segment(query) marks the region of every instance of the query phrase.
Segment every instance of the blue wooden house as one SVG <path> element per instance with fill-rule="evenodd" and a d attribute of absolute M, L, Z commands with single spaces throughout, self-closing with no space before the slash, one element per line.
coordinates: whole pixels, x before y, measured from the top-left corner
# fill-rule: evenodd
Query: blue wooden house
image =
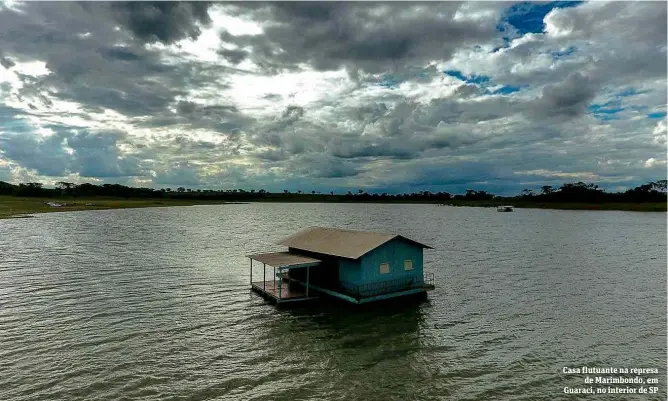
<path fill-rule="evenodd" d="M 400 235 L 330 228 L 312 227 L 303 230 L 277 243 L 288 247 L 288 251 L 250 255 L 250 280 L 252 289 L 275 303 L 294 302 L 329 296 L 356 304 L 360 304 L 416 294 L 426 295 L 427 291 L 434 289 L 433 273 L 425 273 L 423 267 L 423 250 L 432 248 Z M 253 281 L 253 261 L 263 263 L 262 281 Z M 267 281 L 267 266 L 274 269 Z"/>

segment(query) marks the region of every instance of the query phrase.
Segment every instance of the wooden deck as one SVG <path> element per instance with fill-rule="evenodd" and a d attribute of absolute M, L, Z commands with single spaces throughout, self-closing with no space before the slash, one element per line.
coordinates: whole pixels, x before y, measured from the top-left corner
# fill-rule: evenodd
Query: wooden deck
<path fill-rule="evenodd" d="M 252 289 L 261 294 L 273 298 L 274 302 L 279 302 L 303 300 L 314 299 L 314 297 L 311 290 L 308 297 L 301 286 L 293 284 L 288 287 L 288 281 L 283 281 L 279 297 L 279 287 L 277 282 L 271 281 L 252 282 Z"/>

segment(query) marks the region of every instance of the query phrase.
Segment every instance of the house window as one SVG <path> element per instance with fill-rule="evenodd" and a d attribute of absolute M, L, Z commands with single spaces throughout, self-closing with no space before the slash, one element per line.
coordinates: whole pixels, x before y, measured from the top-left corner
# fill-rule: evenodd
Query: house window
<path fill-rule="evenodd" d="M 412 260 L 405 260 L 404 263 L 404 270 L 406 271 L 413 270 L 413 265 Z"/>
<path fill-rule="evenodd" d="M 390 272 L 390 268 L 389 263 L 383 263 L 381 264 L 380 265 L 380 274 L 389 274 Z"/>

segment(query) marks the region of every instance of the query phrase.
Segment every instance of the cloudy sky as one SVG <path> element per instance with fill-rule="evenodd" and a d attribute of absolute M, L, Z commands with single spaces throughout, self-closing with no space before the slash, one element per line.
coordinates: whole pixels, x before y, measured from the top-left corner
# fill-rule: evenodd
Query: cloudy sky
<path fill-rule="evenodd" d="M 289 3 L 9 2 L 0 3 L 0 180 L 11 181 L 118 183 L 131 186 L 324 191 L 359 190 L 397 192 L 427 190 L 460 193 L 469 188 L 501 194 L 517 194 L 521 189 L 579 181 L 594 182 L 611 191 L 666 178 L 667 19 L 666 2 L 554 2 L 550 3 L 484 2 Z"/>

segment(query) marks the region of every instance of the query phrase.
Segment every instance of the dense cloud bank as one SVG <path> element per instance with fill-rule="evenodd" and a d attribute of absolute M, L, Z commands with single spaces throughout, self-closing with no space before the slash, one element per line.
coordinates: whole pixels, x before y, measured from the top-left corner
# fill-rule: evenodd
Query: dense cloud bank
<path fill-rule="evenodd" d="M 324 192 L 362 188 L 394 192 L 425 190 L 459 192 L 473 188 L 504 194 L 577 180 L 594 181 L 611 190 L 623 190 L 666 176 L 666 6 L 665 2 L 445 3 L 166 2 L 20 3 L 0 4 L 0 180 L 15 182 L 39 181 L 53 184 L 58 181 L 112 183 L 136 186 L 210 188 L 254 187 L 277 191 L 307 186 Z"/>

